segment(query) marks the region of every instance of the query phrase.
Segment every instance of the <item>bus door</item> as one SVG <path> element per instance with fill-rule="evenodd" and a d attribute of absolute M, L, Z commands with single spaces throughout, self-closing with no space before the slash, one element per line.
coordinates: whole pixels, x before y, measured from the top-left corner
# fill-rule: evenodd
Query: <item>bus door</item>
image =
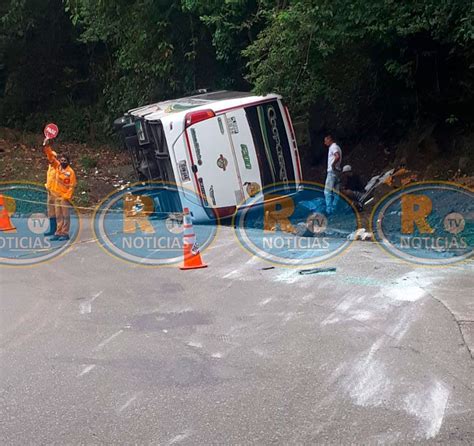
<path fill-rule="evenodd" d="M 210 118 L 196 123 L 186 129 L 187 144 L 191 149 L 192 160 L 189 160 L 198 192 L 205 207 L 218 208 L 233 208 L 242 201 L 243 197 L 242 185 L 231 144 L 229 133 L 225 120 L 225 115 Z"/>
<path fill-rule="evenodd" d="M 227 112 L 225 116 L 230 137 L 237 164 L 238 171 L 240 176 L 244 192 L 244 199 L 251 197 L 258 197 L 261 195 L 262 183 L 259 164 L 251 131 L 244 108 L 239 108 Z"/>

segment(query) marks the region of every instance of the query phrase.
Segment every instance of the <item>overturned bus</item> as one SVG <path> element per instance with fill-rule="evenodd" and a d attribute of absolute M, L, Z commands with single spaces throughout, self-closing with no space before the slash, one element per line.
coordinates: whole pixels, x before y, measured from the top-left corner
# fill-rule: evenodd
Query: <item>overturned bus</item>
<path fill-rule="evenodd" d="M 217 91 L 161 102 L 133 109 L 115 121 L 115 127 L 120 130 L 130 155 L 139 180 L 162 183 L 164 188 L 169 184 L 176 184 L 179 192 L 174 202 L 165 204 L 169 211 L 179 211 L 185 207 L 190 208 L 194 220 L 203 222 L 234 215 L 250 196 L 254 204 L 265 200 L 261 190 L 271 184 L 279 183 L 297 185 L 302 181 L 301 166 L 293 128 L 287 107 L 283 105 L 281 97 L 275 94 L 256 96 L 249 93 L 226 91 Z"/>

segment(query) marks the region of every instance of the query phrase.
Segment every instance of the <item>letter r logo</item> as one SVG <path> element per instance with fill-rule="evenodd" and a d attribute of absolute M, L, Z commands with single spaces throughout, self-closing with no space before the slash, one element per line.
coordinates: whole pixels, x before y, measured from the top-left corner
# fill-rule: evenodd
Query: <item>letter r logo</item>
<path fill-rule="evenodd" d="M 289 219 L 289 217 L 294 213 L 294 204 L 292 199 L 288 197 L 275 195 L 266 195 L 264 200 L 271 200 L 264 202 L 264 231 L 271 231 L 278 226 L 279 226 L 281 230 L 288 231 L 293 231 L 294 229 Z"/>
<path fill-rule="evenodd" d="M 127 194 L 124 198 L 123 221 L 123 231 L 126 233 L 135 233 L 137 225 L 143 233 L 154 233 L 155 231 L 149 220 L 149 216 L 153 212 L 154 208 L 153 198 L 145 195 L 139 195 Z"/>
<path fill-rule="evenodd" d="M 432 233 L 435 231 L 430 226 L 426 219 L 426 217 L 432 212 L 432 201 L 425 195 L 404 194 L 401 198 L 401 232 L 405 234 L 412 234 L 414 231 L 415 223 L 420 233 Z"/>

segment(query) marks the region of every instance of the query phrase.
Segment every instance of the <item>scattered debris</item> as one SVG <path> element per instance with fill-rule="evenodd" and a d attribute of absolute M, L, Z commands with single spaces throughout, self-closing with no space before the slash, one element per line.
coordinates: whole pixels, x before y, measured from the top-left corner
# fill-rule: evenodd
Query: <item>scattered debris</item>
<path fill-rule="evenodd" d="M 386 179 L 385 183 L 392 187 L 396 187 L 396 188 L 400 187 L 405 186 L 410 183 L 417 181 L 418 177 L 417 173 L 411 171 L 404 167 L 401 167 L 395 172 Z"/>
<path fill-rule="evenodd" d="M 452 179 L 452 180 L 461 185 L 466 186 L 472 189 L 473 187 L 474 189 L 474 176 L 465 176 L 461 177 L 457 176 L 457 178 L 455 175 Z"/>
<path fill-rule="evenodd" d="M 307 275 L 323 273 L 329 273 L 336 272 L 336 267 L 327 267 L 323 268 L 316 268 L 300 270 L 299 273 L 301 275 Z"/>
<path fill-rule="evenodd" d="M 296 228 L 295 234 L 300 237 L 311 237 L 315 235 L 308 229 L 308 228 L 306 223 L 304 222 L 298 222 L 295 228 Z"/>
<path fill-rule="evenodd" d="M 370 191 L 374 189 L 379 185 L 386 182 L 394 173 L 394 169 L 391 169 L 383 174 L 377 175 L 371 178 L 368 182 L 365 187 L 366 193 L 370 193 Z"/>
<path fill-rule="evenodd" d="M 353 241 L 357 240 L 364 241 L 373 241 L 374 239 L 373 233 L 370 232 L 365 229 L 366 228 L 362 228 L 355 231 L 348 235 L 348 240 Z"/>

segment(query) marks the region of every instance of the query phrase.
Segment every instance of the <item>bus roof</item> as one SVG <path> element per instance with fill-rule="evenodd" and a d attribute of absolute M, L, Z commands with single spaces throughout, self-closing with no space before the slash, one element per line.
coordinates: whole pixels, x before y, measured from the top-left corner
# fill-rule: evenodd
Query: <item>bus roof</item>
<path fill-rule="evenodd" d="M 147 120 L 157 120 L 167 115 L 185 113 L 190 109 L 199 108 L 208 108 L 221 110 L 267 99 L 278 98 L 280 97 L 274 94 L 270 94 L 266 96 L 256 96 L 251 93 L 247 92 L 230 91 L 222 90 L 223 91 L 209 92 L 196 95 L 170 100 L 160 102 L 129 110 L 127 114 L 137 117 L 141 117 Z"/>

